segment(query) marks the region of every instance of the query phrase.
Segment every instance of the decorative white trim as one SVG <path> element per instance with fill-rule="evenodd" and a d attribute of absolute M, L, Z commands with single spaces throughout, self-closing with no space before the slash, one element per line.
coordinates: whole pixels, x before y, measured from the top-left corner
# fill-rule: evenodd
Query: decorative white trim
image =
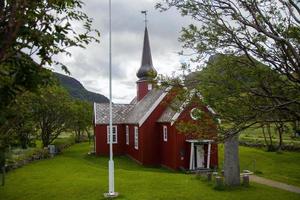
<path fill-rule="evenodd" d="M 114 136 L 115 134 L 115 139 L 117 140 L 113 141 L 112 140 L 112 144 L 117 144 L 118 142 L 118 133 L 117 126 L 113 125 L 112 128 L 112 132 Z M 110 139 L 109 135 L 110 131 L 109 130 L 109 124 L 107 127 L 107 144 L 111 143 L 110 142 L 109 137 Z M 115 133 L 114 135 L 113 130 L 115 127 Z"/>
<path fill-rule="evenodd" d="M 171 126 L 173 126 L 173 125 L 183 111 L 186 105 L 189 103 L 190 99 L 187 99 L 180 107 L 179 112 L 178 110 L 172 118 L 171 121 Z M 189 95 L 191 99 L 195 93 L 202 101 L 203 97 L 198 91 L 197 94 L 194 88 L 192 91 L 191 89 L 190 95 Z M 208 104 L 206 107 L 210 113 L 211 112 L 212 114 L 216 114 L 216 113 Z"/>
<path fill-rule="evenodd" d="M 152 89 L 152 84 L 150 83 L 148 83 L 147 87 L 148 91 L 151 91 Z"/>
<path fill-rule="evenodd" d="M 139 133 L 138 128 L 136 125 L 134 128 L 134 147 L 137 151 L 138 150 L 139 142 Z"/>
<path fill-rule="evenodd" d="M 185 107 L 189 102 L 189 100 L 185 101 L 180 107 L 179 112 L 178 110 L 172 118 L 171 121 L 171 127 L 173 125 L 183 111 Z"/>
<path fill-rule="evenodd" d="M 170 87 L 168 88 L 167 88 L 165 92 L 157 99 L 148 111 L 149 112 L 146 112 L 144 116 L 141 119 L 138 124 L 139 124 L 139 127 L 143 126 L 142 125 L 147 119 L 150 115 L 161 102 L 168 93 Z"/>
<path fill-rule="evenodd" d="M 194 143 L 191 143 L 190 159 L 190 170 L 193 170 L 194 168 Z"/>
<path fill-rule="evenodd" d="M 210 168 L 210 164 L 211 152 L 211 144 L 209 141 L 208 145 L 208 149 L 207 160 L 207 168 L 209 169 Z"/>
<path fill-rule="evenodd" d="M 163 128 L 163 141 L 166 142 L 168 141 L 168 130 L 166 125 L 164 125 Z"/>
<path fill-rule="evenodd" d="M 125 137 L 126 135 L 126 145 L 129 145 L 130 141 L 129 143 L 130 140 L 128 139 L 130 138 L 129 134 L 130 136 L 129 131 L 129 127 L 127 124 L 125 128 L 126 133 Z"/>
<path fill-rule="evenodd" d="M 96 107 L 96 102 L 94 102 L 94 125 L 96 128 L 96 121 L 97 117 L 96 114 L 97 116 Z"/>

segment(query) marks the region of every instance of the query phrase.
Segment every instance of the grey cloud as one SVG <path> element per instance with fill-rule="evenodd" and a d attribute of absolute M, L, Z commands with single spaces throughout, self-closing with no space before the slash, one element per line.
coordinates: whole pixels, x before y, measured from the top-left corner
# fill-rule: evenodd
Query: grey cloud
<path fill-rule="evenodd" d="M 142 10 L 149 10 L 149 31 L 153 60 L 154 64 L 158 71 L 168 71 L 177 70 L 180 62 L 179 56 L 173 56 L 170 59 L 170 54 L 176 54 L 181 48 L 177 38 L 182 26 L 189 24 L 191 20 L 181 17 L 177 10 L 173 9 L 162 13 L 154 9 L 156 1 L 144 0 L 112 0 L 112 48 L 113 56 L 112 69 L 114 84 L 114 100 L 122 102 L 129 102 L 134 96 L 136 90 L 135 83 L 137 79 L 135 74 L 140 65 L 142 50 L 144 26 L 143 17 L 140 12 Z M 87 89 L 107 95 L 108 77 L 108 1 L 100 0 L 89 0 L 85 2 L 85 12 L 94 19 L 94 27 L 100 30 L 101 33 L 100 44 L 91 44 L 85 49 L 76 48 L 71 50 L 72 58 L 68 58 L 65 56 L 58 56 L 59 59 L 68 65 L 73 77 L 81 81 Z M 169 63 L 169 66 L 158 66 L 162 63 L 163 64 Z M 55 69 L 55 71 L 60 71 L 60 69 Z"/>

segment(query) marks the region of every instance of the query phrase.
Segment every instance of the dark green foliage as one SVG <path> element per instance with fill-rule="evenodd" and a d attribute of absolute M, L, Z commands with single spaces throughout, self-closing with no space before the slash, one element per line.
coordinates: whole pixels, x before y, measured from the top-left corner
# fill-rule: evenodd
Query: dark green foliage
<path fill-rule="evenodd" d="M 37 125 L 38 129 L 40 130 L 40 134 L 43 145 L 45 147 L 52 143 L 62 132 L 68 130 L 70 126 L 72 114 L 71 111 L 71 100 L 69 96 L 66 91 L 59 87 L 55 86 L 53 87 L 41 88 L 37 94 L 30 94 L 24 98 L 27 98 L 28 106 L 32 112 L 33 119 Z"/>
<path fill-rule="evenodd" d="M 299 49 L 300 35 L 298 34 L 300 30 L 300 21 L 299 14 L 300 10 L 299 3 L 293 0 L 284 1 L 264 0 L 251 0 L 247 1 L 241 0 L 229 0 L 225 1 L 221 0 L 163 0 L 156 6 L 162 10 L 165 10 L 171 7 L 175 7 L 184 15 L 190 16 L 196 22 L 187 27 L 183 28 L 180 39 L 183 43 L 183 47 L 194 51 L 197 55 L 196 61 L 200 61 L 206 54 L 225 53 L 238 55 L 245 54 L 252 61 L 251 57 L 275 69 L 281 74 L 285 75 L 289 80 L 298 84 L 300 83 L 300 64 Z"/>
<path fill-rule="evenodd" d="M 93 117 L 92 106 L 87 102 L 85 102 L 77 100 L 72 103 L 71 111 L 72 115 L 70 124 L 71 130 L 73 130 L 75 134 L 75 142 L 81 142 L 85 132 L 86 134 L 89 130 L 89 128 L 92 124 L 92 115 Z"/>
<path fill-rule="evenodd" d="M 270 112 L 271 110 L 284 111 L 283 115 L 279 118 L 300 118 L 299 102 L 300 78 L 299 34 L 300 26 L 299 12 L 300 10 L 299 5 L 292 0 L 286 1 L 260 0 L 251 1 L 233 0 L 224 1 L 220 0 L 202 0 L 198 1 L 192 0 L 184 0 L 180 1 L 174 0 L 168 1 L 164 0 L 156 6 L 163 10 L 175 7 L 184 15 L 191 16 L 196 22 L 187 27 L 183 28 L 180 40 L 183 44 L 183 47 L 193 51 L 195 55 L 191 61 L 196 62 L 202 61 L 206 56 L 218 53 L 238 56 L 242 55 L 244 60 L 248 60 L 247 65 L 255 67 L 261 63 L 271 69 L 263 74 L 266 80 L 260 81 L 260 85 L 254 85 L 258 91 L 253 90 L 250 92 L 256 95 L 258 100 L 263 99 L 270 103 L 267 107 L 261 106 L 258 108 L 263 112 Z M 275 83 L 272 71 L 276 71 L 281 77 L 281 79 L 275 78 Z M 240 88 L 233 86 L 232 91 Z M 246 84 L 248 78 L 244 77 Z M 236 81 L 242 82 L 241 78 Z M 270 72 L 270 78 L 267 76 Z M 250 66 L 248 70 L 252 70 Z"/>
<path fill-rule="evenodd" d="M 21 95 L 27 91 L 35 91 L 39 88 L 47 85 L 51 85 L 51 73 L 43 68 L 46 65 L 60 65 L 64 71 L 68 71 L 65 65 L 54 59 L 54 56 L 61 53 L 69 55 L 71 54 L 66 50 L 71 47 L 83 47 L 93 41 L 98 42 L 99 32 L 92 28 L 92 20 L 82 10 L 83 2 L 79 0 L 54 0 L 44 1 L 22 0 L 0 0 L 0 152 L 3 153 L 6 147 L 13 142 L 15 136 L 12 127 L 17 123 L 17 116 L 11 110 L 15 105 L 16 97 Z M 75 26 L 82 25 L 82 30 L 75 29 Z M 24 131 L 20 136 L 24 136 Z"/>
<path fill-rule="evenodd" d="M 5 166 L 5 155 L 4 151 L 0 151 L 0 169 Z"/>
<path fill-rule="evenodd" d="M 53 55 L 61 53 L 69 54 L 66 48 L 77 46 L 82 47 L 93 41 L 98 41 L 93 32 L 99 34 L 97 30 L 92 29 L 91 25 L 92 21 L 82 10 L 83 1 L 77 0 L 34 1 L 24 0 L 14 0 L 16 1 L 5 0 L 0 3 L 0 61 L 0 106 L 1 110 L 13 101 L 16 95 L 20 94 L 25 90 L 34 90 L 39 85 L 44 84 L 49 82 L 49 75 L 44 74 L 42 67 L 46 64 L 50 65 L 59 64 L 67 71 L 66 66 L 53 59 Z M 84 27 L 82 31 L 75 31 L 73 24 L 76 22 Z M 31 59 L 33 56 L 37 56 L 36 63 Z M 4 120 L 7 118 L 1 114 L 0 120 Z"/>
<path fill-rule="evenodd" d="M 77 46 L 83 47 L 92 41 L 98 41 L 96 37 L 99 36 L 99 31 L 92 29 L 92 19 L 87 16 L 82 10 L 83 2 L 79 0 L 58 0 L 42 1 L 20 0 L 3 0 L 0 5 L 0 21 L 1 25 L 0 34 L 0 60 L 1 62 L 7 59 L 11 56 L 11 53 L 27 50 L 29 56 L 36 54 L 40 59 L 39 65 L 49 64 L 50 65 L 59 63 L 54 60 L 52 56 L 61 53 L 69 53 L 65 48 Z M 75 29 L 75 25 L 81 25 L 82 30 Z"/>
<path fill-rule="evenodd" d="M 282 138 L 284 122 L 299 121 L 300 117 L 300 64 L 299 47 L 300 37 L 299 33 L 300 27 L 300 12 L 299 1 L 290 0 L 286 1 L 262 0 L 184 0 L 164 0 L 156 6 L 163 11 L 175 6 L 183 15 L 191 16 L 195 23 L 182 29 L 182 34 L 180 38 L 184 48 L 191 50 L 195 53 L 191 61 L 196 63 L 203 60 L 207 55 L 219 53 L 229 55 L 211 62 L 210 66 L 200 72 L 200 76 L 194 80 L 194 84 L 199 85 L 199 89 L 207 103 L 215 109 L 223 123 L 219 130 L 228 138 L 257 123 L 263 124 L 274 122 L 277 126 L 279 137 Z M 231 156 L 227 154 L 225 159 Z"/>
<path fill-rule="evenodd" d="M 198 82 L 198 88 L 208 104 L 217 110 L 218 114 L 225 124 L 232 123 L 238 124 L 250 122 L 271 121 L 269 122 L 280 121 L 282 117 L 283 119 L 292 121 L 296 119 L 297 115 L 293 115 L 292 111 L 298 111 L 300 108 L 297 104 L 291 104 L 282 106 L 280 103 L 276 104 L 272 99 L 269 99 L 264 96 L 266 88 L 274 95 L 281 95 L 291 99 L 299 100 L 300 92 L 294 88 L 292 83 L 285 79 L 275 71 L 264 65 L 258 63 L 254 65 L 245 57 L 239 57 L 228 55 L 219 55 L 214 61 L 210 61 L 208 64 L 195 78 Z M 290 85 L 289 91 L 285 89 Z"/>

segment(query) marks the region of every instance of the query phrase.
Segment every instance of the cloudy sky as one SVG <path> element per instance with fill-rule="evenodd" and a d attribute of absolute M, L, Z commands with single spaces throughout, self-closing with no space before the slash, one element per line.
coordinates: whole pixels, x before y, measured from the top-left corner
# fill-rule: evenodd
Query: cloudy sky
<path fill-rule="evenodd" d="M 137 79 L 136 74 L 141 62 L 144 28 L 144 18 L 140 11 L 145 10 L 149 10 L 148 19 L 148 26 L 153 63 L 159 74 L 171 74 L 180 68 L 180 63 L 187 58 L 177 55 L 181 48 L 178 38 L 182 26 L 186 26 L 191 22 L 189 18 L 183 18 L 177 10 L 173 9 L 162 13 L 154 8 L 155 4 L 158 0 L 112 0 L 112 47 L 113 91 L 113 102 L 118 103 L 128 103 L 133 99 L 136 94 L 136 83 Z M 108 0 L 85 0 L 85 12 L 94 19 L 94 27 L 101 31 L 100 44 L 96 43 L 92 43 L 85 49 L 76 48 L 71 50 L 72 57 L 62 56 L 58 57 L 62 62 L 68 66 L 72 76 L 81 82 L 85 88 L 91 91 L 103 94 L 108 97 L 109 96 L 108 83 L 108 72 L 109 68 L 108 63 Z M 54 68 L 54 71 L 61 72 L 60 68 Z"/>

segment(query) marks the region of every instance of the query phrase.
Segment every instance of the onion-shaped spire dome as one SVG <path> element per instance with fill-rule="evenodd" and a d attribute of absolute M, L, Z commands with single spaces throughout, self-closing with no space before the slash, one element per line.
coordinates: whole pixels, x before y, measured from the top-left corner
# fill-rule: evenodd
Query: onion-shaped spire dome
<path fill-rule="evenodd" d="M 141 80 L 146 80 L 151 79 L 156 77 L 157 73 L 157 72 L 153 66 L 151 52 L 148 33 L 147 27 L 145 27 L 144 39 L 143 50 L 141 66 L 138 71 L 136 75 Z"/>

